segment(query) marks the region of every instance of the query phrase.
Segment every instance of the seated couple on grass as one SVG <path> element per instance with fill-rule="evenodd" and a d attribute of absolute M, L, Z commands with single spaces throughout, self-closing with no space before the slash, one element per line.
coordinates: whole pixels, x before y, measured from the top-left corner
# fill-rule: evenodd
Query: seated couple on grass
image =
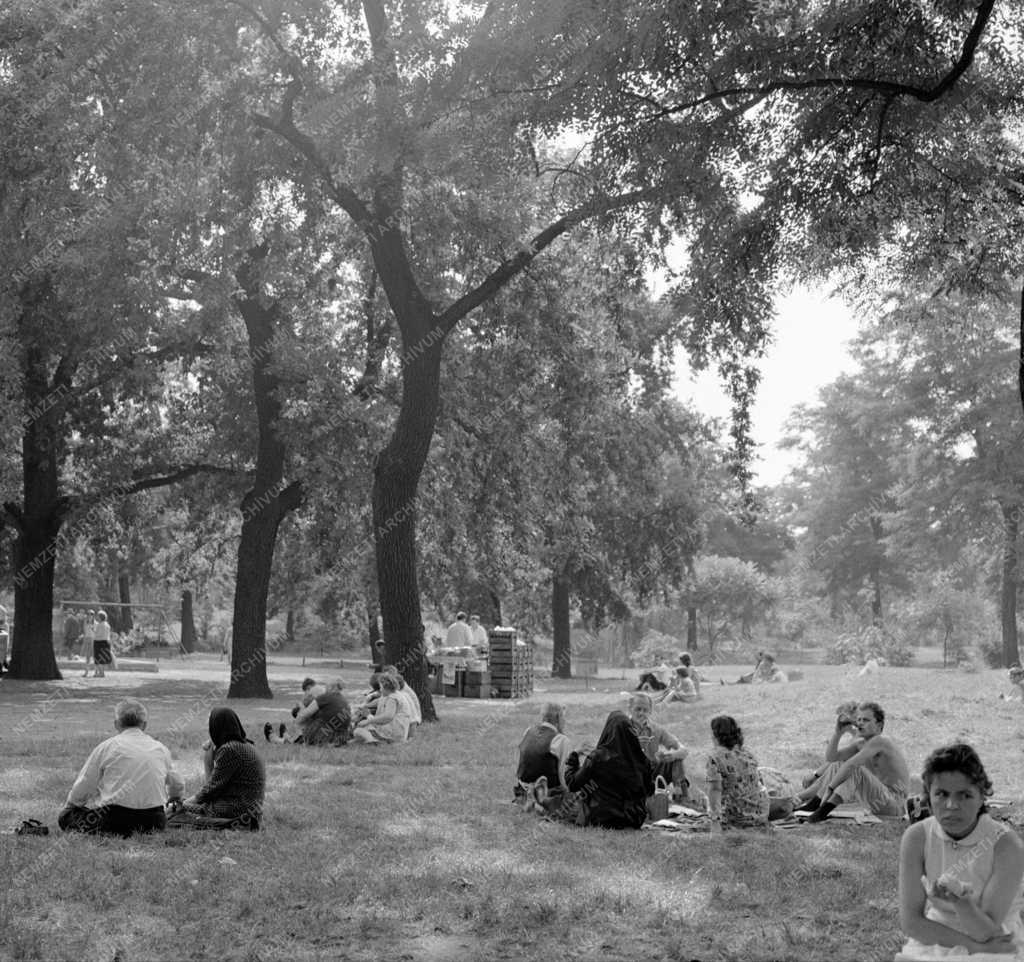
<path fill-rule="evenodd" d="M 352 715 L 347 699 L 342 693 L 343 683 L 338 678 L 325 687 L 318 685 L 314 679 L 307 677 L 302 683 L 302 702 L 291 710 L 295 723 L 295 731 L 289 732 L 286 724 L 282 722 L 276 732 L 272 723 L 267 722 L 263 729 L 266 740 L 278 743 L 293 743 L 311 745 L 344 745 L 350 740 Z"/>
<path fill-rule="evenodd" d="M 88 757 L 70 791 L 57 823 L 63 830 L 128 837 L 134 834 L 164 830 L 168 823 L 167 811 L 190 810 L 197 820 L 195 827 L 258 828 L 265 783 L 263 764 L 244 735 L 240 721 L 231 709 L 213 709 L 209 722 L 212 748 L 206 782 L 196 795 L 183 802 L 184 782 L 174 769 L 169 749 L 145 733 L 149 714 L 141 702 L 128 698 L 115 706 L 114 724 L 117 734 L 100 743 Z M 215 819 L 218 824 L 199 825 L 200 818 Z"/>
<path fill-rule="evenodd" d="M 883 816 L 900 816 L 905 812 L 909 779 L 908 765 L 902 751 L 888 736 L 883 735 L 886 714 L 876 702 L 865 702 L 860 704 L 848 703 L 840 706 L 825 756 L 826 763 L 804 780 L 804 789 L 793 798 L 797 815 L 806 814 L 809 824 L 824 821 L 838 805 L 855 800 L 859 801 L 873 814 Z M 850 743 L 840 748 L 840 741 L 846 733 L 854 736 Z"/>

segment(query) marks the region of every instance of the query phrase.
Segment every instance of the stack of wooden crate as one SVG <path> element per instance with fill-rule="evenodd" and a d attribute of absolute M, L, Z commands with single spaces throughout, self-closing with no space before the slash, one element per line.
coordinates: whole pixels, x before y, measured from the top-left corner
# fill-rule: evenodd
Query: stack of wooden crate
<path fill-rule="evenodd" d="M 533 646 L 519 643 L 515 629 L 497 627 L 489 633 L 489 656 L 491 685 L 499 698 L 519 698 L 529 696 L 533 690 Z"/>

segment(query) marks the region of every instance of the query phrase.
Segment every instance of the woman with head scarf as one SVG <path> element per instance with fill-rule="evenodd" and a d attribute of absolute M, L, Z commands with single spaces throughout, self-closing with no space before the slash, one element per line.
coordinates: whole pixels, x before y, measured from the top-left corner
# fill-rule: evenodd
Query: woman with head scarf
<path fill-rule="evenodd" d="M 646 799 L 654 792 L 654 783 L 650 765 L 628 716 L 620 711 L 613 711 L 608 717 L 597 745 L 580 767 L 576 752 L 570 755 L 566 768 L 566 779 L 569 790 L 576 793 L 581 812 L 581 824 L 615 829 L 640 828 L 646 819 Z"/>
<path fill-rule="evenodd" d="M 265 787 L 265 767 L 251 740 L 247 738 L 240 720 L 235 711 L 229 708 L 213 708 L 209 718 L 210 748 L 212 752 L 212 761 L 205 783 L 196 794 L 185 800 L 183 807 L 186 814 L 196 817 L 197 827 L 221 827 L 212 822 L 208 825 L 201 824 L 204 819 L 232 822 L 222 827 L 258 828 L 261 818 Z"/>

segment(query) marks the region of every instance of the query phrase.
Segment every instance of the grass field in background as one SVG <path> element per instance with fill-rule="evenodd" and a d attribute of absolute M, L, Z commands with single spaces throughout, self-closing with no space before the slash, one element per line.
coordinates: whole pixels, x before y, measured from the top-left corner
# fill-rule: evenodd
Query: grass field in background
<path fill-rule="evenodd" d="M 86 754 L 112 730 L 112 707 L 128 693 L 143 699 L 150 711 L 149 732 L 169 745 L 191 793 L 201 782 L 200 747 L 210 706 L 222 704 L 226 667 L 212 659 L 138 675 L 47 683 L 0 682 L 0 828 L 10 831 L 24 818 L 37 817 L 52 826 L 50 837 L 0 836 L 0 959 L 85 960 L 99 962 L 190 959 L 271 960 L 651 959 L 748 960 L 889 960 L 898 946 L 895 863 L 902 826 L 829 824 L 787 832 L 681 836 L 571 829 L 516 814 L 510 802 L 517 742 L 547 699 L 567 704 L 567 733 L 577 742 L 594 743 L 608 711 L 623 706 L 625 684 L 615 679 L 540 681 L 533 698 L 523 702 L 436 699 L 440 722 L 422 726 L 408 744 L 320 749 L 267 745 L 261 735 L 262 722 L 288 720 L 305 667 L 277 658 L 270 668 L 275 700 L 231 702 L 268 763 L 266 824 L 262 833 L 170 833 L 124 841 L 60 835 L 55 816 Z M 847 668 L 806 666 L 803 681 L 781 686 L 707 686 L 702 703 L 661 707 L 655 715 L 692 748 L 687 770 L 698 781 L 710 742 L 708 722 L 718 712 L 736 716 L 758 761 L 798 776 L 820 760 L 837 704 L 847 698 L 878 700 L 888 713 L 886 732 L 904 746 L 914 774 L 932 747 L 962 737 L 977 747 L 1002 798 L 1024 796 L 1024 705 L 999 701 L 1005 673 L 893 668 L 863 679 Z M 733 678 L 748 666 L 717 666 L 711 678 Z M 364 684 L 364 671 L 342 670 L 348 688 Z"/>

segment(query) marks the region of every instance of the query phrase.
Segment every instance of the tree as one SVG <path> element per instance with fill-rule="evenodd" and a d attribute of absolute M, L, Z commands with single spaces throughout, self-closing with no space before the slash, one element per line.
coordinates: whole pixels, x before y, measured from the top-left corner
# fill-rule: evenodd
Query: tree
<path fill-rule="evenodd" d="M 901 482 L 895 457 L 910 440 L 905 408 L 893 400 L 886 390 L 889 372 L 883 374 L 867 363 L 856 376 L 842 376 L 821 390 L 817 406 L 800 406 L 789 422 L 794 433 L 785 443 L 802 451 L 805 459 L 788 493 L 797 506 L 789 522 L 804 528 L 806 549 L 814 557 L 814 569 L 825 574 L 825 589 L 835 612 L 866 586 L 870 593 L 870 616 L 873 624 L 883 625 L 883 600 L 889 587 L 900 591 L 908 582 L 897 561 L 887 549 L 886 516 L 895 509 Z"/>
<path fill-rule="evenodd" d="M 710 555 L 700 557 L 695 561 L 692 574 L 679 593 L 683 607 L 696 609 L 698 619 L 702 624 L 709 655 L 713 655 L 718 644 L 724 640 L 739 637 L 749 640 L 754 625 L 768 614 L 774 602 L 774 598 L 769 579 L 752 564 L 738 559 Z"/>
<path fill-rule="evenodd" d="M 19 1 L 1 19 L 0 114 L 10 136 L 0 172 L 5 201 L 0 255 L 11 270 L 0 296 L 0 319 L 13 382 L 5 387 L 23 413 L 17 424 L 7 424 L 20 438 L 21 498 L 8 491 L 3 517 L 16 536 L 15 607 L 11 675 L 24 678 L 59 678 L 53 655 L 51 629 L 55 559 L 76 530 L 89 526 L 101 506 L 135 492 L 172 483 L 203 469 L 206 449 L 201 428 L 180 433 L 158 428 L 171 405 L 167 364 L 202 350 L 202 325 L 189 326 L 190 318 L 166 308 L 141 253 L 149 239 L 143 227 L 153 215 L 152 199 L 189 191 L 166 154 L 156 163 L 156 144 L 163 138 L 165 115 L 152 109 L 153 76 L 147 69 L 131 76 L 117 67 L 130 47 L 145 46 L 156 73 L 173 62 L 159 36 L 174 35 L 173 18 L 135 8 L 109 28 L 105 4 L 51 12 Z M 164 110 L 177 107 L 168 97 Z"/>
<path fill-rule="evenodd" d="M 907 480 L 900 501 L 900 533 L 922 559 L 944 561 L 950 569 L 962 568 L 970 545 L 980 531 L 989 533 L 991 554 L 1000 558 L 999 586 L 1003 656 L 1007 666 L 1019 660 L 1017 632 L 1017 595 L 1020 515 L 1024 505 L 1024 468 L 1016 408 L 1018 395 L 1013 363 L 1017 352 L 1016 332 L 1006 320 L 1005 301 L 951 296 L 908 299 L 897 306 L 876 329 L 866 333 L 863 340 L 871 342 L 874 366 L 889 371 L 892 395 L 903 399 L 916 442 L 907 446 L 898 463 Z"/>

